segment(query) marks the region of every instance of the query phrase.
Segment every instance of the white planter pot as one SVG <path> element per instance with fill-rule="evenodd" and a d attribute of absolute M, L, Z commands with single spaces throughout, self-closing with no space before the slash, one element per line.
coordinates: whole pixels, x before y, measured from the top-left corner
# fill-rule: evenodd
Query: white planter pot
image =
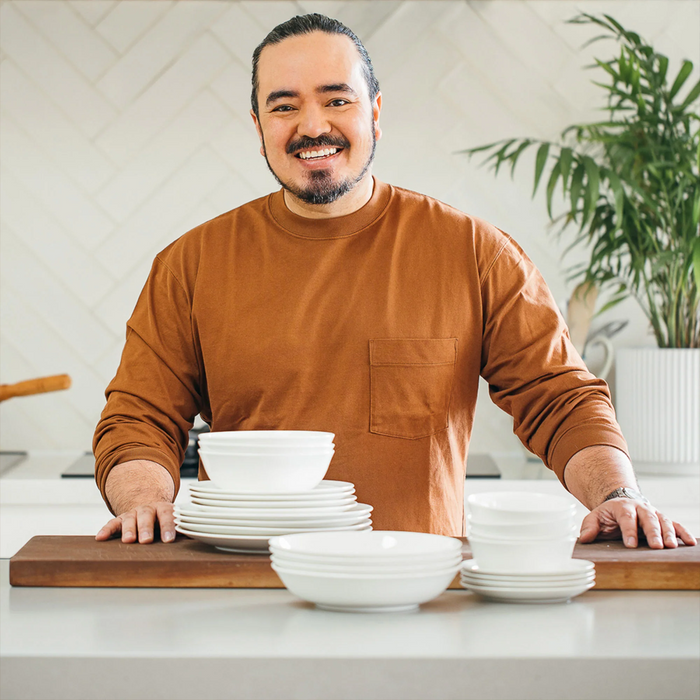
<path fill-rule="evenodd" d="M 673 475 L 700 475 L 700 349 L 674 349 L 640 348 L 618 350 L 616 360 L 616 403 L 617 417 L 628 444 L 635 469 L 640 474 Z"/>

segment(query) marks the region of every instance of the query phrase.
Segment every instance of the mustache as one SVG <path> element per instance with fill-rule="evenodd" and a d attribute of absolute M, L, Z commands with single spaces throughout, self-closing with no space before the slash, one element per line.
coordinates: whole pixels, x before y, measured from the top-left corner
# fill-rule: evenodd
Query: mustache
<path fill-rule="evenodd" d="M 295 141 L 290 142 L 286 148 L 287 154 L 292 155 L 300 151 L 313 150 L 319 148 L 328 147 L 349 148 L 350 144 L 348 140 L 342 137 L 335 137 L 327 135 L 322 135 L 316 138 L 302 137 Z"/>

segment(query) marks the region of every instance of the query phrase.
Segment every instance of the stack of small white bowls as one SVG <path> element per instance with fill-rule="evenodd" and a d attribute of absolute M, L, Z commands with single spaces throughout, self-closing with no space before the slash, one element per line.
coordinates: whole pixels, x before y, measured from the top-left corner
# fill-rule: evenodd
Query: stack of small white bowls
<path fill-rule="evenodd" d="M 495 492 L 470 495 L 467 500 L 468 510 L 468 537 L 474 559 L 464 562 L 461 577 L 463 586 L 487 598 L 517 602 L 555 602 L 567 600 L 593 586 L 595 575 L 593 562 L 572 559 L 578 529 L 575 519 L 576 506 L 571 500 L 562 496 L 525 492 Z"/>
<path fill-rule="evenodd" d="M 338 531 L 371 530 L 371 506 L 357 502 L 354 485 L 348 482 L 323 480 L 333 455 L 332 433 L 318 433 L 306 431 L 242 431 L 231 433 L 213 433 L 200 435 L 200 455 L 211 481 L 201 482 L 190 486 L 191 505 L 175 507 L 176 531 L 225 551 L 267 553 L 269 538 L 273 536 L 323 530 Z"/>
<path fill-rule="evenodd" d="M 444 592 L 460 570 L 462 542 L 458 539 L 431 534 L 399 531 L 369 531 L 365 532 L 331 532 L 299 534 L 270 538 L 272 566 L 286 587 L 295 595 L 323 609 L 348 612 L 393 612 L 413 610 Z"/>

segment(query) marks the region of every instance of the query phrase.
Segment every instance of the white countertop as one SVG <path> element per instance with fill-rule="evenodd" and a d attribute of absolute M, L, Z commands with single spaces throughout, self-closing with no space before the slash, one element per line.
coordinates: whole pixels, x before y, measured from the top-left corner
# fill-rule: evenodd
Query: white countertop
<path fill-rule="evenodd" d="M 12 588 L 8 580 L 9 561 L 0 561 L 0 698 L 128 699 L 261 698 L 433 698 L 441 700 L 452 698 L 617 698 L 697 698 L 700 688 L 700 594 L 696 592 L 591 591 L 564 605 L 522 605 L 487 603 L 464 591 L 450 591 L 413 613 L 372 615 L 324 612 L 295 598 L 285 590 Z M 60 472 L 75 460 L 76 454 L 36 454 L 0 479 L 0 549 L 7 558 L 34 534 L 93 534 L 110 516 L 90 479 L 59 479 Z M 698 517 L 700 480 L 642 480 L 642 488 L 660 508 L 693 528 L 689 518 Z M 469 479 L 466 492 L 502 489 L 523 489 L 564 493 L 554 479 L 519 480 Z"/>

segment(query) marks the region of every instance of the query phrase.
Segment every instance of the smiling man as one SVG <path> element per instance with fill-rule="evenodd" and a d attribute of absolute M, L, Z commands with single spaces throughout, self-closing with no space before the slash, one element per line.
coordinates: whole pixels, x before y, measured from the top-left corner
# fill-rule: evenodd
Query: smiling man
<path fill-rule="evenodd" d="M 158 526 L 164 542 L 174 539 L 172 501 L 179 487 L 179 471 L 193 418 L 200 413 L 213 430 L 295 429 L 334 431 L 337 449 L 326 478 L 353 481 L 359 500 L 373 505 L 374 528 L 423 531 L 456 536 L 464 534 L 464 471 L 474 415 L 479 374 L 487 379 L 494 402 L 514 416 L 517 436 L 553 470 L 567 489 L 590 509 L 580 539 L 622 536 L 627 546 L 637 546 L 640 527 L 652 548 L 696 543 L 691 534 L 652 507 L 640 493 L 605 383 L 590 374 L 570 343 L 566 327 L 542 278 L 517 243 L 495 227 L 425 196 L 382 183 L 371 175 L 382 100 L 369 56 L 357 37 L 341 23 L 316 14 L 294 18 L 272 30 L 253 55 L 252 114 L 264 158 L 282 189 L 225 214 L 185 234 L 159 254 L 128 326 L 126 345 L 118 373 L 107 389 L 107 404 L 95 434 L 96 480 L 115 517 L 96 535 L 101 540 L 121 533 L 124 542 L 152 542 Z"/>

